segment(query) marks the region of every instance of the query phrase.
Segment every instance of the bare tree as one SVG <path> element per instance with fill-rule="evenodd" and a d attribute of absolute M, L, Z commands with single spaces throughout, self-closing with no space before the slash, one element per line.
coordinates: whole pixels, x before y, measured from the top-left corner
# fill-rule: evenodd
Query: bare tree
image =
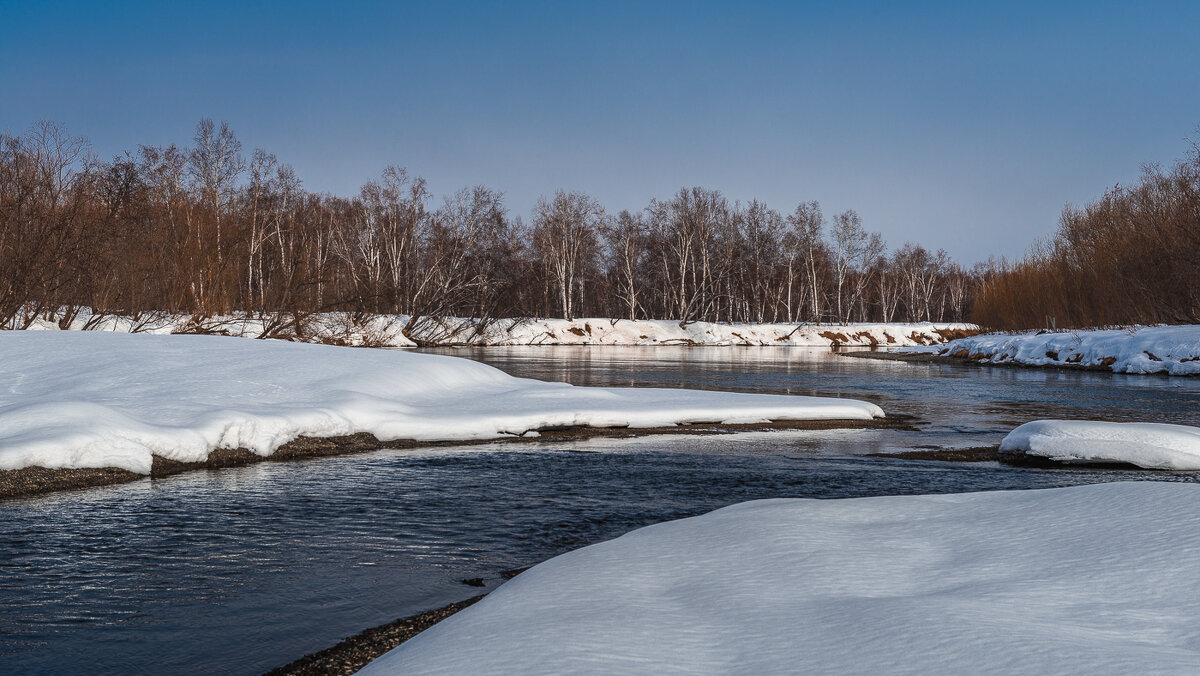
<path fill-rule="evenodd" d="M 632 214 L 624 209 L 618 216 L 614 224 L 604 230 L 609 266 L 613 278 L 617 297 L 623 302 L 625 312 L 630 320 L 636 319 L 640 305 L 639 298 L 644 281 L 645 272 L 643 268 L 648 257 L 647 227 L 641 214 Z"/>
<path fill-rule="evenodd" d="M 542 261 L 551 271 L 557 287 L 561 312 L 566 319 L 574 319 L 575 297 L 580 294 L 581 274 L 586 266 L 595 260 L 598 247 L 598 235 L 605 223 L 605 212 L 598 202 L 581 192 L 566 192 L 559 189 L 551 201 L 541 197 L 534 209 L 533 238 L 535 249 Z"/>
<path fill-rule="evenodd" d="M 221 220 L 237 179 L 244 169 L 245 163 L 241 155 L 241 143 L 224 120 L 218 129 L 210 118 L 203 118 L 198 122 L 193 140 L 196 145 L 189 157 L 189 170 L 197 184 L 203 201 L 207 204 L 216 226 L 215 236 L 216 256 L 219 263 L 223 260 Z"/>
<path fill-rule="evenodd" d="M 745 243 L 746 259 L 743 269 L 747 277 L 746 284 L 750 293 L 746 304 L 748 318 L 761 322 L 766 321 L 769 308 L 771 312 L 770 319 L 774 322 L 778 317 L 779 290 L 775 286 L 781 254 L 781 246 L 784 233 L 784 219 L 779 213 L 754 199 L 749 205 L 740 221 L 742 228 L 741 239 Z"/>
<path fill-rule="evenodd" d="M 838 319 L 848 324 L 853 306 L 861 297 L 867 283 L 866 274 L 885 249 L 879 234 L 869 233 L 862 226 L 861 219 L 853 209 L 835 215 L 830 234 L 834 256 L 835 294 Z"/>
<path fill-rule="evenodd" d="M 804 303 L 802 297 L 793 304 L 793 288 L 798 280 L 803 279 L 808 287 L 804 294 L 809 298 L 809 317 L 814 321 L 820 321 L 823 309 L 821 287 L 819 280 L 819 269 L 827 256 L 823 239 L 824 218 L 819 203 L 815 202 L 800 203 L 787 219 L 788 230 L 783 241 L 787 262 L 786 303 L 791 323 L 797 321 L 799 306 Z"/>
<path fill-rule="evenodd" d="M 661 250 L 659 257 L 667 285 L 673 317 L 685 325 L 706 314 L 715 305 L 723 277 L 727 272 L 728 248 L 721 247 L 721 240 L 736 228 L 727 200 L 719 191 L 698 188 L 681 189 L 674 198 L 665 202 L 652 201 L 647 212 Z"/>
<path fill-rule="evenodd" d="M 82 253 L 89 182 L 91 178 L 85 167 L 88 147 L 84 138 L 70 136 L 61 125 L 43 121 L 22 137 L 0 133 L 0 325 L 22 328 L 31 324 L 38 314 L 63 300 L 59 292 L 73 279 L 63 268 L 68 261 L 78 260 Z"/>

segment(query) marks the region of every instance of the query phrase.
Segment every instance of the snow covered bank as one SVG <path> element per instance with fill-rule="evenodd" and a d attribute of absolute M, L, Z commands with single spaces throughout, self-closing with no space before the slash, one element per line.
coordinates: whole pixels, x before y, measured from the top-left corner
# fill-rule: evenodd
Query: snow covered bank
<path fill-rule="evenodd" d="M 60 317 L 53 321 L 42 318 L 36 319 L 27 329 L 46 331 L 62 330 L 149 334 L 154 335 L 179 334 L 207 334 L 251 338 L 271 337 L 303 342 L 356 346 L 397 347 L 415 347 L 416 343 L 402 334 L 409 317 L 398 315 L 355 315 L 351 313 L 322 313 L 303 316 L 299 331 L 292 319 L 277 316 L 235 315 L 201 317 L 183 314 L 151 313 L 136 317 L 117 315 L 95 315 L 86 310 L 66 321 Z"/>
<path fill-rule="evenodd" d="M 1038 674 L 1196 673 L 1200 655 L 1200 579 L 1194 568 L 1200 545 L 1200 485 L 1132 482 L 1050 490 L 832 500 L 781 499 L 743 503 L 694 518 L 656 525 L 552 559 L 515 578 L 477 604 L 448 619 L 368 665 L 360 674 L 645 674 L 649 673 L 774 674 Z"/>
<path fill-rule="evenodd" d="M 1017 452 L 1067 463 L 1121 462 L 1149 469 L 1188 470 L 1200 470 L 1200 428 L 1182 425 L 1151 423 L 1121 423 L 1069 420 L 1039 420 L 1019 426 L 1006 436 L 1000 447 L 1001 454 Z"/>
<path fill-rule="evenodd" d="M 426 319 L 412 329 L 412 338 L 425 343 L 485 345 L 689 345 L 802 346 L 819 347 L 842 346 L 869 346 L 892 347 L 943 344 L 949 340 L 978 331 L 974 325 L 957 323 L 905 323 L 830 325 L 774 324 L 724 324 L 697 322 L 681 327 L 677 321 L 658 320 L 566 319 L 500 319 L 482 326 L 475 319 L 450 318 L 441 320 Z M 294 327 L 272 326 L 273 320 L 250 316 L 230 316 L 199 319 L 183 315 L 160 315 L 137 318 L 117 316 L 94 317 L 84 312 L 65 324 L 69 329 L 160 334 L 183 333 L 212 333 L 255 338 L 266 334 L 297 339 Z M 418 344 L 403 333 L 411 317 L 404 315 L 374 315 L 356 316 L 346 313 L 325 313 L 305 317 L 299 336 L 305 342 L 402 347 L 411 347 Z M 58 321 L 36 320 L 30 329 L 52 330 L 60 328 Z"/>
<path fill-rule="evenodd" d="M 1200 375 L 1200 325 L 1137 327 L 1123 330 L 1094 330 L 1057 333 L 989 334 L 955 339 L 935 352 L 941 355 L 975 360 L 985 363 L 1013 363 L 1037 366 L 1068 366 L 1105 368 L 1120 373 L 1166 373 L 1172 375 Z M 912 351 L 932 352 L 929 348 L 918 348 Z"/>
<path fill-rule="evenodd" d="M 215 448 L 244 448 L 264 456 L 299 436 L 330 437 L 368 432 L 383 440 L 463 440 L 518 435 L 539 429 L 574 426 L 647 428 L 699 422 L 748 422 L 774 420 L 867 420 L 884 415 L 876 405 L 849 399 L 639 388 L 586 388 L 512 377 L 491 367 L 466 359 L 390 350 L 368 350 L 275 341 L 252 341 L 213 336 L 167 336 L 93 332 L 0 331 L 0 469 L 115 467 L 148 474 L 154 455 L 181 462 L 203 462 Z"/>
<path fill-rule="evenodd" d="M 495 322 L 484 329 L 481 335 L 474 335 L 474 325 L 466 320 L 450 320 L 444 323 L 448 334 L 469 343 L 483 345 L 697 345 L 733 346 L 869 346 L 892 347 L 941 344 L 955 337 L 977 331 L 975 325 L 948 323 L 818 325 L 796 324 L 733 324 L 697 322 L 681 327 L 678 321 L 658 320 L 623 320 L 589 318 L 572 320 L 558 319 L 506 319 Z"/>

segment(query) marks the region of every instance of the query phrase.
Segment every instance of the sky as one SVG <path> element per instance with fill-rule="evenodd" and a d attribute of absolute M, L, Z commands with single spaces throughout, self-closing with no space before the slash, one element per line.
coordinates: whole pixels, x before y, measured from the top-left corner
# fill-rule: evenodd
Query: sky
<path fill-rule="evenodd" d="M 561 2 L 318 3 L 0 2 L 0 130 L 20 134 L 41 118 L 61 122 L 106 158 L 139 145 L 188 144 L 201 116 L 229 122 L 248 151 L 261 146 L 293 166 L 309 190 L 350 195 L 392 163 L 425 177 L 437 196 L 480 183 L 504 192 L 511 214 L 527 217 L 539 196 L 560 189 L 586 191 L 612 211 L 637 210 L 688 185 L 721 189 L 732 201 L 758 199 L 785 213 L 801 201 L 818 200 L 828 216 L 851 207 L 894 247 L 909 241 L 947 250 L 965 264 L 995 256 L 1018 257 L 1034 239 L 1052 234 L 1064 204 L 1083 204 L 1114 184 L 1135 181 L 1144 163 L 1170 164 L 1186 155 L 1200 123 L 1200 2 L 977 3 L 973 2 Z"/>

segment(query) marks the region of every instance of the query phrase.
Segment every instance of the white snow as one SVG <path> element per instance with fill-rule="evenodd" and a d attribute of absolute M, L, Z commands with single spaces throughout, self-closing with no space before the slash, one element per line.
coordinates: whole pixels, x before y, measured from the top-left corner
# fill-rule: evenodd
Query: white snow
<path fill-rule="evenodd" d="M 215 448 L 245 448 L 265 456 L 298 436 L 326 437 L 368 432 L 383 440 L 461 440 L 500 437 L 560 426 L 655 427 L 686 423 L 785 420 L 869 419 L 884 416 L 879 406 L 851 399 L 640 388 L 586 388 L 512 377 L 496 369 L 467 359 L 406 352 L 206 336 L 138 335 L 110 332 L 0 331 L 0 470 L 37 466 L 53 468 L 116 467 L 147 474 L 154 455 L 181 461 L 202 461 Z"/>
<path fill-rule="evenodd" d="M 1165 373 L 1172 375 L 1200 375 L 1200 325 L 1176 326 L 1133 327 L 1117 330 L 1083 330 L 1070 332 L 1010 334 L 987 334 L 954 340 L 937 350 L 938 354 L 975 359 L 987 363 L 1016 363 L 1039 366 L 1087 366 L 1108 368 L 1115 372 L 1136 374 Z M 928 347 L 902 351 L 931 352 Z"/>
<path fill-rule="evenodd" d="M 1001 443 L 1000 452 L 1022 452 L 1063 462 L 1123 462 L 1150 469 L 1189 470 L 1200 470 L 1200 428 L 1173 424 L 1149 423 L 1122 423 L 1072 420 L 1040 420 L 1021 425 L 1008 434 Z"/>
<path fill-rule="evenodd" d="M 656 525 L 554 558 L 514 578 L 477 604 L 445 620 L 367 666 L 359 674 L 526 674 L 1195 674 L 1200 668 L 1200 485 L 1172 483 L 1130 482 L 1048 490 L 833 500 L 780 499 L 744 503 L 693 518 Z"/>
<path fill-rule="evenodd" d="M 848 325 L 691 323 L 681 327 L 678 321 L 587 318 L 574 320 L 509 318 L 496 320 L 480 328 L 478 321 L 464 318 L 428 319 L 414 328 L 414 338 L 433 343 L 485 345 L 718 345 L 830 347 L 834 345 L 891 347 L 944 344 L 947 340 L 943 332 L 978 331 L 975 325 L 956 323 L 857 323 Z M 85 310 L 66 325 L 67 329 L 161 334 L 178 333 L 217 333 L 245 337 L 261 337 L 267 330 L 268 320 L 248 314 L 199 318 L 183 315 L 150 315 L 140 318 L 111 315 L 95 317 Z M 304 318 L 303 341 L 412 348 L 416 343 L 402 332 L 411 319 L 406 315 L 354 315 L 347 313 L 320 313 Z M 57 330 L 60 323 L 38 318 L 30 328 L 37 330 Z"/>

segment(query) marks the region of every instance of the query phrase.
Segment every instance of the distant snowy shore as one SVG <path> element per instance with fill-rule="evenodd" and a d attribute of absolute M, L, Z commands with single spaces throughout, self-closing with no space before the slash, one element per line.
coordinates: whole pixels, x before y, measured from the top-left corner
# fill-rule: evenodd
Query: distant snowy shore
<path fill-rule="evenodd" d="M 919 353 L 974 360 L 980 363 L 1070 367 L 1105 369 L 1118 373 L 1142 374 L 1163 373 L 1173 375 L 1200 375 L 1200 325 L 1135 327 L 1119 330 L 1088 330 L 1015 334 L 984 334 L 955 339 L 940 348 L 922 347 L 902 349 L 898 353 Z"/>
<path fill-rule="evenodd" d="M 1044 490 L 826 500 L 780 499 L 742 503 L 701 516 L 655 525 L 551 559 L 512 579 L 478 603 L 441 622 L 368 665 L 360 674 L 635 674 L 660 673 L 723 674 L 850 673 L 961 674 L 1194 674 L 1200 661 L 1200 576 L 1195 575 L 1195 553 L 1200 550 L 1200 485 L 1178 483 L 1126 482 Z"/>
<path fill-rule="evenodd" d="M 660 427 L 694 423 L 740 423 L 795 420 L 871 420 L 884 414 L 875 404 L 849 399 L 646 388 L 588 388 L 512 377 L 497 369 L 467 359 L 394 350 L 366 350 L 278 341 L 249 341 L 217 336 L 143 335 L 95 331 L 0 331 L 0 469 L 43 468 L 116 468 L 148 474 L 155 456 L 179 462 L 203 462 L 216 449 L 245 449 L 264 457 L 298 437 L 336 437 L 368 432 L 381 440 L 463 440 L 498 438 L 563 427 Z"/>
<path fill-rule="evenodd" d="M 823 347 L 852 346 L 891 347 L 937 345 L 978 331 L 976 325 L 960 323 L 857 323 L 846 325 L 794 324 L 739 324 L 695 322 L 681 326 L 678 321 L 589 318 L 572 320 L 554 319 L 505 318 L 483 323 L 466 318 L 424 319 L 414 323 L 407 315 L 357 315 L 346 313 L 326 313 L 306 316 L 297 322 L 280 322 L 279 317 L 233 316 L 199 318 L 185 315 L 95 316 L 83 312 L 67 321 L 35 320 L 28 328 L 38 330 L 87 330 L 126 333 L 173 334 L 217 334 L 256 338 L 275 337 L 306 342 L 359 346 L 412 347 L 422 344 L 498 346 L 535 345 L 610 345 L 633 346 L 676 345 L 719 346 L 790 346 Z"/>
<path fill-rule="evenodd" d="M 979 330 L 974 325 L 957 323 L 855 323 L 847 325 L 787 324 L 736 324 L 696 322 L 681 326 L 679 322 L 666 320 L 623 320 L 590 318 L 573 320 L 555 319 L 519 320 L 507 319 L 496 322 L 471 342 L 484 345 L 615 345 L 792 346 L 825 347 L 850 346 L 892 347 L 942 344 L 949 340 Z M 466 326 L 453 330 L 456 335 L 469 334 Z"/>

